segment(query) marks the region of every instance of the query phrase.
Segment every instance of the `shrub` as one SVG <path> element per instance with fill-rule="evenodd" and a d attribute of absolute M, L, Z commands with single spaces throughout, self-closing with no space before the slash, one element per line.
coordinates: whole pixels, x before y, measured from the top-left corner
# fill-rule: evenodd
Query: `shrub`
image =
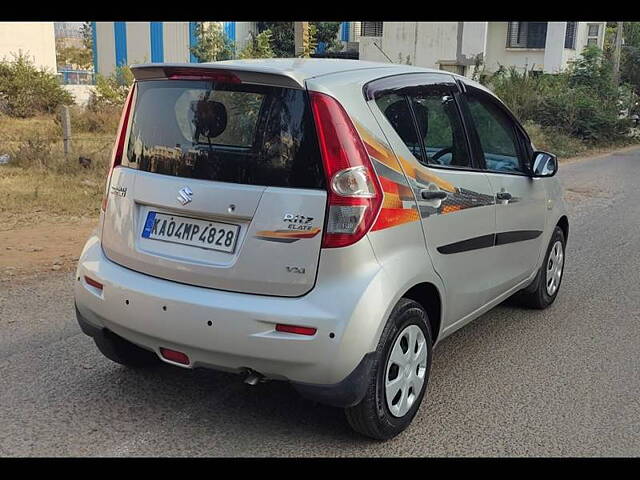
<path fill-rule="evenodd" d="M 32 117 L 39 113 L 52 113 L 61 105 L 68 105 L 73 103 L 73 96 L 61 87 L 55 75 L 43 69 L 38 69 L 27 55 L 20 53 L 14 56 L 14 61 L 0 61 L 0 96 L 4 113 L 14 117 Z"/>
<path fill-rule="evenodd" d="M 88 132 L 89 133 L 106 133 L 115 135 L 119 122 L 122 110 L 121 106 L 111 105 L 98 109 L 92 109 L 75 106 L 70 109 L 71 125 L 72 133 Z M 59 123 L 59 117 L 55 120 Z"/>
<path fill-rule="evenodd" d="M 128 66 L 119 66 L 108 78 L 100 74 L 96 75 L 96 83 L 94 91 L 92 93 L 87 106 L 90 110 L 97 111 L 104 108 L 115 107 L 122 107 L 128 94 L 130 86 L 133 84 L 134 78 L 132 71 Z"/>
<path fill-rule="evenodd" d="M 37 131 L 32 136 L 26 140 L 22 142 L 15 153 L 12 163 L 13 165 L 25 168 L 30 168 L 45 169 L 49 167 L 51 162 L 51 140 L 41 136 Z"/>
<path fill-rule="evenodd" d="M 596 47 L 588 46 L 575 61 L 571 62 L 566 71 L 558 74 L 545 74 L 528 71 L 520 72 L 514 67 L 507 69 L 502 68 L 488 78 L 488 85 L 509 107 L 522 122 L 531 121 L 543 127 L 553 128 L 564 134 L 589 142 L 598 143 L 615 141 L 628 134 L 631 122 L 620 118 L 620 91 L 613 85 L 611 77 L 611 66 L 603 57 L 601 51 Z"/>
<path fill-rule="evenodd" d="M 548 127 L 544 127 L 528 119 L 523 125 L 530 137 L 532 142 L 536 149 L 551 152 L 562 158 L 566 158 L 575 156 L 587 150 L 587 146 L 580 139 L 570 136 L 555 128 Z"/>
<path fill-rule="evenodd" d="M 517 117 L 523 121 L 534 118 L 545 95 L 545 89 L 542 79 L 532 71 L 525 70 L 521 72 L 515 67 L 510 67 L 507 69 L 501 66 L 488 80 L 490 88 L 507 104 L 514 114 Z"/>

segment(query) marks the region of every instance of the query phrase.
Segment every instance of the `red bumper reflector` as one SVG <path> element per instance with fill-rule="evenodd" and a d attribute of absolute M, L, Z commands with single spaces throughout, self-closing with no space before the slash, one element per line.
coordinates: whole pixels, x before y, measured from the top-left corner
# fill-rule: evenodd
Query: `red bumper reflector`
<path fill-rule="evenodd" d="M 100 283 L 92 279 L 87 276 L 85 276 L 85 282 L 89 285 L 100 290 L 104 289 L 103 288 L 103 284 Z"/>
<path fill-rule="evenodd" d="M 276 331 L 310 336 L 315 335 L 317 329 L 315 328 L 299 326 L 288 325 L 280 324 L 276 324 Z"/>
<path fill-rule="evenodd" d="M 187 355 L 181 352 L 165 348 L 160 348 L 160 352 L 163 357 L 168 360 L 185 365 L 189 365 L 190 361 Z"/>

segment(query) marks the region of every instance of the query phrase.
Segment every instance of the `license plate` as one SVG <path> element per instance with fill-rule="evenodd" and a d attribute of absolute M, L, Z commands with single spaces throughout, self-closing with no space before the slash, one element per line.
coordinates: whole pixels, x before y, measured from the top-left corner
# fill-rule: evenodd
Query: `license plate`
<path fill-rule="evenodd" d="M 193 218 L 150 211 L 147 216 L 142 233 L 142 238 L 164 241 L 230 253 L 234 251 L 240 226 L 236 225 Z"/>

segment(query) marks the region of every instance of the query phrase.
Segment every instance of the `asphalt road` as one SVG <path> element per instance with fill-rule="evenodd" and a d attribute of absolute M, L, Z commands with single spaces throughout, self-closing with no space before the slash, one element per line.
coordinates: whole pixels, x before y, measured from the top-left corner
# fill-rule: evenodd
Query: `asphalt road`
<path fill-rule="evenodd" d="M 81 334 L 73 315 L 72 274 L 47 273 L 36 281 L 14 284 L 0 283 L 0 456 L 131 456 L 135 455 L 252 456 L 538 456 L 639 456 L 640 444 L 640 149 L 563 165 L 558 174 L 566 187 L 570 208 L 570 231 L 564 280 L 556 303 L 548 311 L 529 311 L 505 303 L 442 342 L 436 350 L 427 396 L 410 429 L 387 443 L 372 442 L 351 432 L 340 410 L 316 405 L 300 398 L 286 383 L 272 382 L 249 388 L 235 375 L 206 371 L 189 371 L 165 365 L 143 373 L 124 369 L 101 356 L 90 339 Z"/>

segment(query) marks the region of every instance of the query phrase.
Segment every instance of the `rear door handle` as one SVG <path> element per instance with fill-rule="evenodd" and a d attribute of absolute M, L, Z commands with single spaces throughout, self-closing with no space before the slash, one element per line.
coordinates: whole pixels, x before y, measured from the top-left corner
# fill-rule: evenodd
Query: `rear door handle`
<path fill-rule="evenodd" d="M 437 190 L 422 189 L 420 192 L 422 199 L 429 200 L 441 199 L 445 199 L 446 198 L 448 194 L 446 191 L 441 190 Z"/>
<path fill-rule="evenodd" d="M 512 195 L 508 192 L 498 192 L 496 195 L 497 200 L 510 200 L 512 199 Z"/>

